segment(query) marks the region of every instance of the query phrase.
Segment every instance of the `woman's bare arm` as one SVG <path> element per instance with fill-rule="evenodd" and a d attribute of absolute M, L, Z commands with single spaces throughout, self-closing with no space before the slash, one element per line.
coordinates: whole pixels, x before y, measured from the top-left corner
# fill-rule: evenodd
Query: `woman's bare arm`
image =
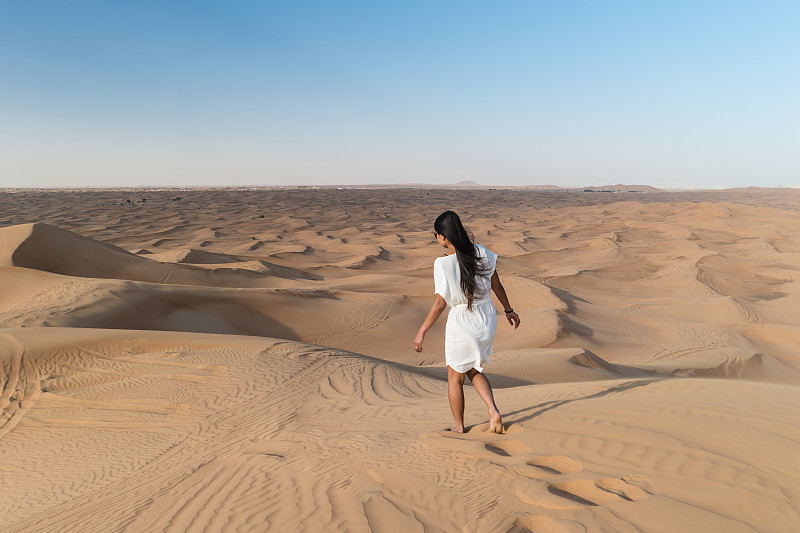
<path fill-rule="evenodd" d="M 424 336 L 437 320 L 447 305 L 441 295 L 436 294 L 433 303 L 425 320 L 421 326 L 414 340 L 414 349 L 418 352 L 422 352 L 422 344 L 424 340 Z"/>
<path fill-rule="evenodd" d="M 496 270 L 491 277 L 491 286 L 493 291 L 503 306 L 504 311 L 509 310 L 513 312 L 505 313 L 506 320 L 508 320 L 509 324 L 513 325 L 515 329 L 520 326 L 520 319 L 517 313 L 513 311 L 508 299 L 507 295 Z"/>

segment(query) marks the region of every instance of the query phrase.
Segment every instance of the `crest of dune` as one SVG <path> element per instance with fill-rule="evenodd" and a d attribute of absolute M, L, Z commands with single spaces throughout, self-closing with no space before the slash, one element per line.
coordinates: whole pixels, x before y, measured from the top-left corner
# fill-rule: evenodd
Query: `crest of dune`
<path fill-rule="evenodd" d="M 51 272 L 64 275 L 94 278 L 111 278 L 158 282 L 165 277 L 167 270 L 162 264 L 130 253 L 113 245 L 101 242 L 45 223 L 35 223 L 9 227 L 0 228 L 0 266 L 14 266 Z"/>

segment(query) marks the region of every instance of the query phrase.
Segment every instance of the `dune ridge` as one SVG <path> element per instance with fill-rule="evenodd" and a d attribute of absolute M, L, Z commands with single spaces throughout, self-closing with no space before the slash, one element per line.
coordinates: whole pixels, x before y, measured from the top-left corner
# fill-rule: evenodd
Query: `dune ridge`
<path fill-rule="evenodd" d="M 800 428 L 800 317 L 796 314 L 800 265 L 800 214 L 785 196 L 755 189 L 692 195 L 654 192 L 643 195 L 541 191 L 329 190 L 219 190 L 170 191 L 29 191 L 0 193 L 0 341 L 0 509 L 4 531 L 647 531 L 793 531 L 800 527 Z M 506 422 L 505 435 L 487 434 L 488 421 L 474 392 L 467 393 L 468 434 L 451 434 L 443 359 L 443 321 L 428 334 L 422 354 L 411 350 L 411 341 L 432 300 L 432 261 L 442 251 L 433 244 L 430 223 L 446 207 L 460 212 L 480 243 L 501 254 L 498 269 L 524 326 L 516 332 L 501 321 L 488 374 Z M 147 195 L 147 202 L 124 202 L 134 195 Z"/>

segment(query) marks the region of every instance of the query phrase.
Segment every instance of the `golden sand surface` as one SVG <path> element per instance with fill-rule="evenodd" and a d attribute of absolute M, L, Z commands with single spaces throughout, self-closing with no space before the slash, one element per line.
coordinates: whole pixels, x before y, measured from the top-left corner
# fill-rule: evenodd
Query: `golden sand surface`
<path fill-rule="evenodd" d="M 218 531 L 529 532 L 799 532 L 800 526 L 800 191 L 767 189 L 631 194 L 522 190 L 332 189 L 250 189 L 0 191 L 0 529 L 4 532 Z M 486 408 L 467 386 L 466 435 L 451 434 L 443 354 L 444 316 L 428 335 L 422 353 L 413 351 L 413 338 L 433 299 L 432 263 L 442 251 L 432 239 L 432 221 L 445 209 L 457 210 L 477 241 L 499 254 L 498 271 L 523 325 L 517 330 L 500 322 L 492 363 L 485 367 L 507 427 L 503 435 L 489 434 Z"/>

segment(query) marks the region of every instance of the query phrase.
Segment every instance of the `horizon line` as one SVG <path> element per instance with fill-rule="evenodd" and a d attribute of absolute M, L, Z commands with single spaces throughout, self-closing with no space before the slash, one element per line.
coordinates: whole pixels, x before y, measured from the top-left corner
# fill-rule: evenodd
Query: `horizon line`
<path fill-rule="evenodd" d="M 41 186 L 0 186 L 0 190 L 9 191 L 86 190 L 179 190 L 202 189 L 344 189 L 359 190 L 404 188 L 410 189 L 506 190 L 551 192 L 555 191 L 574 192 L 594 192 L 643 194 L 662 192 L 699 191 L 719 191 L 741 189 L 799 189 L 800 185 L 774 186 L 705 187 L 686 188 L 678 187 L 657 187 L 645 184 L 618 184 L 566 186 L 546 184 L 510 185 L 487 185 L 468 180 L 455 183 L 397 182 L 393 183 L 349 184 L 298 184 L 258 185 L 248 184 L 206 185 L 202 184 L 184 185 L 122 185 L 118 186 L 102 185 L 63 185 Z"/>

